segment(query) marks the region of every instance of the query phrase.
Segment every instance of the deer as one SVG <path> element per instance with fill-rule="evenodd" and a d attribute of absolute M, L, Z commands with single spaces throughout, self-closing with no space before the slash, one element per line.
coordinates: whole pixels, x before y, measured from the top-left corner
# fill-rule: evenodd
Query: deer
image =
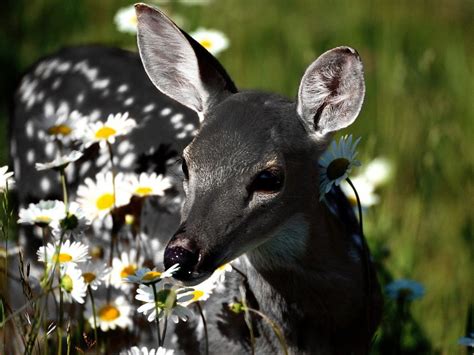
<path fill-rule="evenodd" d="M 61 194 L 34 173 L 29 153 L 48 157 L 46 145 L 40 145 L 28 131 L 33 129 L 35 120 L 48 120 L 44 107 L 50 102 L 90 114 L 110 112 L 115 105 L 124 105 L 143 127 L 129 136 L 134 150 L 118 156 L 119 168 L 125 171 L 133 169 L 134 164 L 120 165 L 128 154 L 133 154 L 134 163 L 151 149 L 166 146 L 170 156 L 181 156 L 181 170 L 161 161 L 159 171 L 171 170 L 183 185 L 174 192 L 184 200 L 180 207 L 165 212 L 151 204 L 144 216 L 157 223 L 142 221 L 149 236 L 165 241 L 160 259 L 166 268 L 179 263 L 180 269 L 173 277 L 191 286 L 208 278 L 220 265 L 239 260 L 237 269 L 225 279 L 224 291 L 209 299 L 205 305 L 210 353 L 240 353 L 273 354 L 283 351 L 270 326 L 257 317 L 252 317 L 255 340 L 251 345 L 248 324 L 229 310 L 230 303 L 241 300 L 243 292 L 249 305 L 266 315 L 280 327 L 290 354 L 368 354 L 371 340 L 381 319 L 382 299 L 373 262 L 364 260 L 367 246 L 351 206 L 339 188 L 335 186 L 321 202 L 318 186 L 319 174 L 318 159 L 327 148 L 334 134 L 352 124 L 360 113 L 365 93 L 363 64 L 357 51 L 347 46 L 336 47 L 322 54 L 304 71 L 295 101 L 276 94 L 252 90 L 239 90 L 220 62 L 162 12 L 146 4 L 136 4 L 138 31 L 137 37 L 139 56 L 121 50 L 87 46 L 63 51 L 39 62 L 24 77 L 16 95 L 10 128 L 12 157 L 17 175 L 20 205 L 30 199 Z M 177 349 L 190 354 L 204 352 L 204 342 L 195 336 L 196 320 L 176 325 Z M 71 185 L 100 169 L 100 164 L 83 166 L 79 166 L 70 176 Z M 175 131 L 177 118 L 186 126 L 196 127 L 196 133 L 184 135 Z M 54 85 L 59 79 L 64 90 L 55 90 Z M 371 283 L 370 293 L 364 285 Z"/>

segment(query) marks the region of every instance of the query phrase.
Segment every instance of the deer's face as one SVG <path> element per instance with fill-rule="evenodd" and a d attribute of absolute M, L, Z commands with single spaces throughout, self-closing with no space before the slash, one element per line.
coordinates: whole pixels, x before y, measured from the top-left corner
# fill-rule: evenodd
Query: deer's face
<path fill-rule="evenodd" d="M 364 85 L 362 64 L 357 53 L 349 47 L 338 47 L 323 54 L 308 67 L 301 81 L 296 104 L 275 95 L 247 92 L 239 93 L 231 79 L 217 60 L 162 13 L 146 5 L 136 4 L 138 23 L 138 44 L 144 67 L 155 86 L 168 96 L 196 111 L 204 121 L 196 139 L 183 151 L 184 186 L 186 197 L 182 213 L 182 224 L 167 246 L 164 259 L 166 268 L 178 262 L 181 268 L 176 278 L 197 282 L 209 275 L 219 266 L 273 238 L 274 231 L 292 215 L 304 209 L 305 204 L 317 202 L 317 179 L 316 164 L 318 152 L 331 133 L 349 125 L 357 118 L 364 96 Z"/>
<path fill-rule="evenodd" d="M 181 272 L 176 276 L 188 280 L 205 278 L 218 267 L 269 240 L 278 227 L 305 204 L 315 199 L 317 190 L 314 181 L 315 166 L 312 151 L 313 147 L 302 124 L 289 113 L 295 112 L 294 104 L 283 101 L 275 101 L 275 96 L 253 93 L 240 93 L 226 99 L 208 114 L 201 130 L 193 142 L 184 150 L 182 164 L 185 179 L 183 183 L 186 196 L 182 212 L 181 226 L 171 240 L 165 252 L 165 267 L 177 263 L 181 264 Z M 299 137 L 295 142 L 294 136 Z"/>

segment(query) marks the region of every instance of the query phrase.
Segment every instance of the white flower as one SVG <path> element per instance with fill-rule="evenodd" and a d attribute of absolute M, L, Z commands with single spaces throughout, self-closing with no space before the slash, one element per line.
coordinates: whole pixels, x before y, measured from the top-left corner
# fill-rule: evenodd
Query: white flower
<path fill-rule="evenodd" d="M 36 204 L 30 203 L 27 209 L 23 208 L 19 210 L 19 218 L 18 223 L 28 224 L 32 224 L 37 225 L 43 227 L 49 226 L 53 228 L 57 228 L 61 220 L 65 218 L 66 214 L 66 207 L 62 201 L 54 200 L 50 200 L 46 201 L 41 201 Z"/>
<path fill-rule="evenodd" d="M 160 282 L 161 281 L 166 278 L 170 278 L 179 268 L 179 264 L 175 264 L 166 270 L 161 272 L 147 268 L 143 268 L 139 269 L 132 275 L 125 277 L 124 281 L 135 283 L 148 285 Z"/>
<path fill-rule="evenodd" d="M 117 12 L 114 18 L 114 21 L 117 27 L 118 31 L 128 33 L 135 34 L 137 31 L 137 25 L 138 23 L 136 14 L 135 9 L 133 5 L 121 8 Z"/>
<path fill-rule="evenodd" d="M 363 172 L 363 176 L 367 179 L 366 180 L 376 187 L 385 184 L 389 180 L 391 176 L 393 171 L 393 167 L 391 163 L 388 159 L 382 157 L 378 157 L 371 161 L 365 168 Z"/>
<path fill-rule="evenodd" d="M 128 253 L 126 251 L 122 252 L 120 258 L 114 256 L 112 263 L 112 269 L 110 277 L 110 282 L 114 287 L 126 290 L 131 288 L 131 284 L 124 282 L 123 279 L 135 274 L 136 272 L 141 266 L 144 260 L 143 255 L 137 258 L 137 253 L 136 249 L 131 248 Z"/>
<path fill-rule="evenodd" d="M 422 284 L 413 280 L 403 279 L 399 279 L 389 284 L 384 288 L 388 296 L 392 299 L 397 300 L 402 298 L 411 301 L 420 298 L 425 294 L 425 290 Z"/>
<path fill-rule="evenodd" d="M 35 164 L 35 168 L 39 171 L 50 169 L 60 169 L 64 168 L 69 164 L 76 161 L 82 157 L 83 155 L 81 152 L 77 151 L 73 151 L 68 154 L 61 156 L 56 157 L 53 161 L 45 163 L 37 163 Z"/>
<path fill-rule="evenodd" d="M 48 126 L 45 127 L 47 137 L 53 140 L 60 140 L 63 144 L 67 144 L 74 140 L 77 140 L 81 134 L 81 128 L 89 119 L 89 117 L 81 115 L 78 111 L 74 111 L 70 112 L 65 106 L 60 106 L 55 112 L 53 108 L 48 106 L 44 113 L 48 120 L 47 122 Z"/>
<path fill-rule="evenodd" d="M 137 313 L 142 313 L 146 316 L 148 321 L 151 322 L 155 320 L 156 316 L 156 308 L 158 308 L 158 318 L 160 318 L 166 314 L 170 316 L 172 320 L 177 324 L 179 320 L 186 321 L 192 317 L 193 313 L 181 304 L 177 298 L 179 290 L 174 290 L 170 288 L 164 288 L 157 291 L 157 301 L 155 307 L 155 300 L 153 286 L 142 285 L 141 284 L 137 290 L 136 299 L 145 303 L 137 309 Z"/>
<path fill-rule="evenodd" d="M 186 307 L 190 304 L 199 301 L 206 301 L 217 287 L 224 282 L 226 272 L 232 271 L 231 263 L 228 263 L 216 269 L 212 275 L 209 278 L 197 285 L 177 291 L 178 295 L 178 303 Z"/>
<path fill-rule="evenodd" d="M 99 143 L 100 147 L 104 148 L 108 143 L 113 144 L 117 137 L 127 135 L 136 125 L 136 121 L 133 119 L 128 117 L 128 112 L 124 113 L 125 114 L 119 113 L 115 115 L 110 114 L 105 122 L 93 122 L 84 126 L 84 132 L 82 138 L 86 148 L 95 143 Z"/>
<path fill-rule="evenodd" d="M 229 40 L 225 34 L 217 30 L 201 28 L 199 28 L 190 34 L 195 40 L 209 52 L 214 55 L 217 55 L 229 47 Z"/>
<path fill-rule="evenodd" d="M 362 175 L 351 178 L 351 180 L 356 189 L 359 196 L 362 208 L 367 208 L 372 206 L 378 204 L 380 200 L 379 196 L 375 192 L 375 186 Z M 345 181 L 343 181 L 340 186 L 342 191 L 346 195 L 350 202 L 353 206 L 357 206 L 357 201 L 356 196 L 351 186 Z"/>
<path fill-rule="evenodd" d="M 132 308 L 126 300 L 124 296 L 120 296 L 110 303 L 99 303 L 96 307 L 96 319 L 98 327 L 105 332 L 110 329 L 113 330 L 118 327 L 123 329 L 132 327 L 132 321 L 131 316 Z M 88 302 L 86 313 L 86 316 L 92 328 L 94 328 L 94 320 L 92 308 Z"/>
<path fill-rule="evenodd" d="M 89 285 L 92 290 L 96 290 L 102 283 L 102 282 L 107 280 L 109 273 L 110 275 L 111 269 L 104 263 L 99 263 L 87 262 L 89 263 L 84 263 L 80 265 L 80 269 L 82 273 L 82 276 L 86 284 Z"/>
<path fill-rule="evenodd" d="M 14 186 L 14 181 L 12 177 L 14 173 L 12 172 L 8 172 L 8 166 L 2 166 L 4 167 L 0 167 L 0 192 L 2 192 L 6 190 L 8 185 L 8 189 L 10 189 Z"/>
<path fill-rule="evenodd" d="M 65 240 L 60 246 L 56 244 L 48 243 L 46 247 L 42 246 L 38 249 L 37 256 L 38 254 L 38 260 L 42 262 L 47 262 L 48 265 L 54 265 L 57 261 L 62 267 L 69 263 L 77 263 L 86 262 L 90 257 L 88 254 L 88 246 L 82 243 L 78 242 L 72 242 L 72 244 L 69 240 Z"/>
<path fill-rule="evenodd" d="M 111 172 L 104 173 L 100 173 L 96 175 L 95 181 L 89 178 L 84 179 L 85 184 L 78 187 L 77 193 L 78 197 L 78 201 L 88 217 L 92 219 L 105 217 L 114 207 L 119 207 L 128 204 L 131 196 L 127 191 L 127 189 L 123 179 L 123 174 L 119 173 L 115 178 L 115 196 L 114 193 L 113 176 Z"/>
<path fill-rule="evenodd" d="M 323 153 L 319 160 L 320 172 L 320 199 L 322 200 L 326 194 L 330 191 L 333 185 L 339 186 L 342 180 L 346 179 L 354 166 L 359 166 L 360 162 L 355 159 L 357 155 L 356 148 L 361 138 L 356 139 L 354 143 L 352 141 L 352 135 L 341 137 L 338 144 L 334 139 L 327 151 Z"/>
<path fill-rule="evenodd" d="M 130 355 L 171 355 L 175 354 L 173 349 L 168 349 L 161 347 L 157 349 L 149 349 L 146 347 L 139 348 L 135 346 L 131 348 L 125 353 L 123 354 Z"/>
<path fill-rule="evenodd" d="M 166 190 L 172 187 L 170 180 L 162 175 L 158 175 L 155 173 L 149 174 L 145 173 L 141 173 L 138 177 L 135 175 L 128 175 L 127 181 L 129 185 L 129 190 L 131 194 L 142 197 L 149 196 L 164 196 Z"/>
<path fill-rule="evenodd" d="M 66 217 L 60 221 L 58 228 L 53 229 L 53 235 L 58 238 L 60 238 L 62 232 L 64 236 L 68 238 L 71 237 L 77 237 L 82 236 L 83 232 L 91 225 L 91 221 L 85 214 L 82 208 L 78 203 L 73 201 L 69 204 L 68 208 L 68 212 Z"/>
<path fill-rule="evenodd" d="M 468 347 L 470 347 L 474 348 L 474 332 L 472 333 L 471 333 L 469 337 L 462 337 L 458 340 L 458 344 L 461 345 Z"/>
<path fill-rule="evenodd" d="M 67 302 L 72 302 L 73 299 L 80 304 L 84 303 L 84 297 L 86 296 L 87 288 L 86 284 L 83 278 L 81 270 L 78 269 L 75 264 L 69 264 L 65 265 L 65 266 L 61 271 L 61 289 L 63 293 L 63 299 Z"/>

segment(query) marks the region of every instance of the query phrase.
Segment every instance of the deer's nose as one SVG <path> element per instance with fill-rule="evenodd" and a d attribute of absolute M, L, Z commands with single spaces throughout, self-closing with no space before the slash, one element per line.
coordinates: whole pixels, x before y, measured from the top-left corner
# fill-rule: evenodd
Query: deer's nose
<path fill-rule="evenodd" d="M 164 263 L 165 269 L 167 269 L 175 264 L 179 264 L 180 268 L 173 276 L 177 279 L 183 281 L 188 281 L 194 279 L 196 271 L 196 267 L 199 261 L 199 249 L 188 239 L 180 238 L 175 236 L 166 247 L 164 255 Z"/>

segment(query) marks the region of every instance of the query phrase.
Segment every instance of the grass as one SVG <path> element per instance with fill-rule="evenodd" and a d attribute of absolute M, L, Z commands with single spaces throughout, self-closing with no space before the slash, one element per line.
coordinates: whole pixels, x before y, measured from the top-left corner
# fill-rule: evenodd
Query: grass
<path fill-rule="evenodd" d="M 261 88 L 294 97 L 304 70 L 320 53 L 334 46 L 350 45 L 359 51 L 366 68 L 367 92 L 364 107 L 357 122 L 346 131 L 364 137 L 361 146 L 363 161 L 383 154 L 396 164 L 396 175 L 391 185 L 382 191 L 382 202 L 367 214 L 365 221 L 370 244 L 385 245 L 391 253 L 384 263 L 395 277 L 408 277 L 421 281 L 426 287 L 426 296 L 413 304 L 413 315 L 437 353 L 461 353 L 463 349 L 456 342 L 464 334 L 468 307 L 474 300 L 472 271 L 474 267 L 474 217 L 472 213 L 474 202 L 474 107 L 472 99 L 474 88 L 474 2 L 457 0 L 423 1 L 306 1 L 260 0 L 216 1 L 208 5 L 191 7 L 173 3 L 166 5 L 165 10 L 184 16 L 188 31 L 200 26 L 219 29 L 229 36 L 232 47 L 221 55 L 220 59 L 240 88 Z M 95 42 L 135 49 L 134 37 L 116 32 L 112 18 L 117 9 L 129 3 L 122 1 L 79 1 L 39 0 L 34 2 L 20 1 L 6 1 L 8 11 L 0 11 L 0 22 L 4 25 L 0 46 L 2 72 L 1 95 L 3 100 L 11 94 L 20 72 L 40 57 L 66 45 Z M 7 162 L 6 123 L 6 102 L 1 101 L 1 162 Z"/>

